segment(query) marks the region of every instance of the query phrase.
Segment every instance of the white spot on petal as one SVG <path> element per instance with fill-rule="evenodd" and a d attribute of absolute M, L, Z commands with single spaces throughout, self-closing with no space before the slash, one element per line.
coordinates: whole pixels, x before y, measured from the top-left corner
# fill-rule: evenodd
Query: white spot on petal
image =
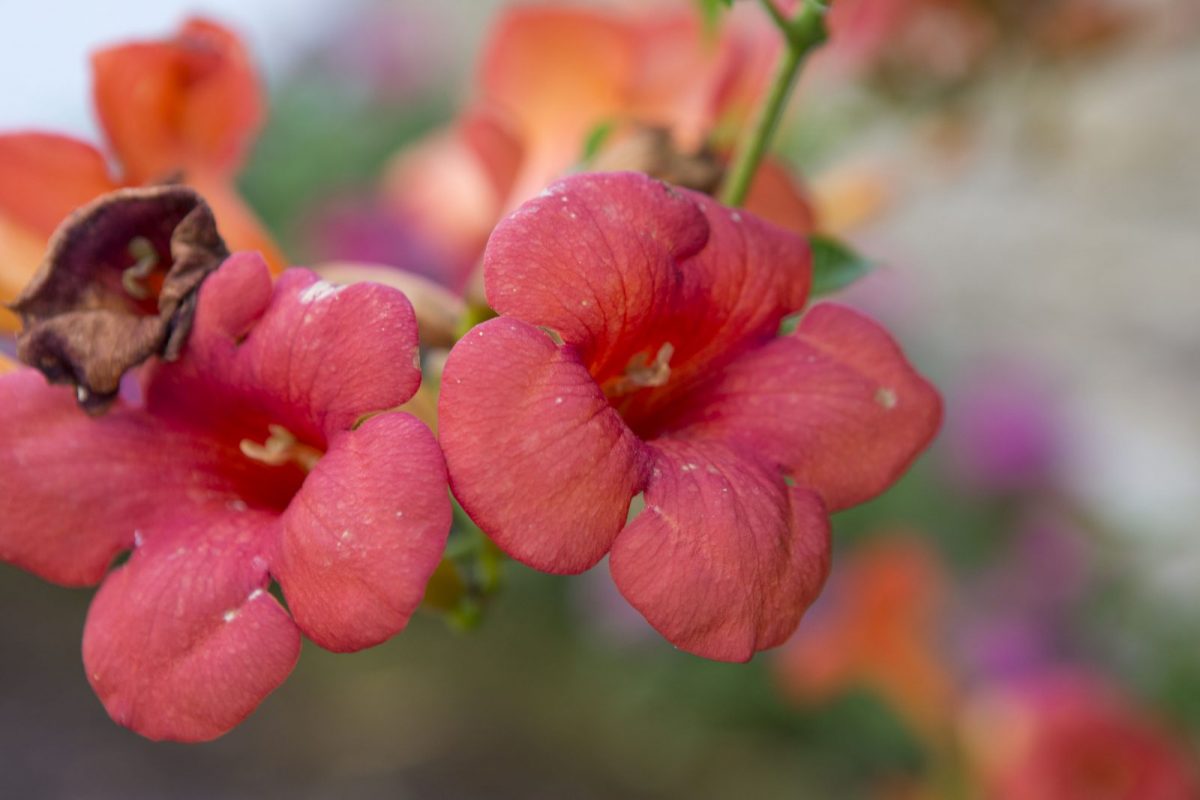
<path fill-rule="evenodd" d="M 327 281 L 319 280 L 302 291 L 298 297 L 299 302 L 306 305 L 318 302 L 335 296 L 345 288 L 333 285 Z"/>
<path fill-rule="evenodd" d="M 893 389 L 886 387 L 881 387 L 875 394 L 874 398 L 876 403 L 886 410 L 890 410 L 896 407 L 898 401 L 898 397 Z"/>

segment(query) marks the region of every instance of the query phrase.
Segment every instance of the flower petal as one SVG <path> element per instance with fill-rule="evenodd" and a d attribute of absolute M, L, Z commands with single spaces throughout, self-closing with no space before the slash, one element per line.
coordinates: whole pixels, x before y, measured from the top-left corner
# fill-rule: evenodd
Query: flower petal
<path fill-rule="evenodd" d="M 400 291 L 374 283 L 335 287 L 303 269 L 290 269 L 272 286 L 265 264 L 256 253 L 239 253 L 231 257 L 201 288 L 194 326 L 185 356 L 176 363 L 162 365 L 149 380 L 146 405 L 152 413 L 222 426 L 230 408 L 252 408 L 306 442 L 319 445 L 337 432 L 347 430 L 362 416 L 398 406 L 412 396 L 420 382 L 416 321 L 411 305 Z"/>
<path fill-rule="evenodd" d="M 625 522 L 630 502 L 642 480 L 642 447 L 609 404 L 571 346 L 557 346 L 546 334 L 519 320 L 501 317 L 478 326 L 456 345 L 446 364 L 439 407 L 440 433 L 455 495 L 475 521 L 511 556 L 542 571 L 577 574 L 601 560 Z"/>
<path fill-rule="evenodd" d="M 767 221 L 801 235 L 811 234 L 817 226 L 817 217 L 813 201 L 803 185 L 792 175 L 784 164 L 777 160 L 765 159 L 760 165 L 751 183 L 745 203 L 746 209 Z"/>
<path fill-rule="evenodd" d="M 831 510 L 844 509 L 874 497 L 894 482 L 931 441 L 941 422 L 941 400 L 934 387 L 913 369 L 893 339 L 877 324 L 849 308 L 827 303 L 815 306 L 804 316 L 796 332 L 746 354 L 727 368 L 721 377 L 689 399 L 688 411 L 672 422 L 673 431 L 687 429 L 690 436 L 740 442 L 784 467 L 798 484 L 816 490 Z"/>
<path fill-rule="evenodd" d="M 60 222 L 73 210 L 115 187 L 102 154 L 90 145 L 68 137 L 38 133 L 0 134 L 0 174 L 5 177 L 0 183 L 0 330 L 19 330 L 19 319 L 2 305 L 12 302 L 37 271 L 48 239 Z"/>
<path fill-rule="evenodd" d="M 117 395 L 123 375 L 156 355 L 170 361 L 178 356 L 191 330 L 197 290 L 208 274 L 219 267 L 229 254 L 217 231 L 211 210 L 195 191 L 177 184 L 138 188 L 125 188 L 102 196 L 74 212 L 53 235 L 41 268 L 11 308 L 22 316 L 23 330 L 18 339 L 18 355 L 27 363 L 35 366 L 53 382 L 75 384 L 81 405 L 98 412 Z M 145 246 L 147 253 L 135 257 L 131 242 Z M 135 286 L 127 285 L 133 266 L 139 266 Z"/>
<path fill-rule="evenodd" d="M 774 335 L 782 316 L 802 306 L 810 283 L 810 254 L 802 239 L 746 213 L 727 209 L 701 194 L 673 188 L 637 173 L 580 174 L 559 182 L 498 225 L 484 254 L 488 299 L 496 310 L 554 330 L 568 343 L 577 346 L 600 382 L 624 372 L 634 355 L 656 352 L 665 341 L 673 345 L 672 384 L 680 386 L 682 374 L 697 375 L 734 356 L 748 344 Z"/>
<path fill-rule="evenodd" d="M 182 169 L 186 174 L 198 169 L 230 176 L 239 166 L 263 120 L 262 90 L 248 54 L 236 35 L 220 25 L 200 18 L 187 21 L 176 35 L 168 39 L 130 43 L 101 50 L 93 55 L 94 93 L 100 121 L 131 183 L 159 181 Z"/>
<path fill-rule="evenodd" d="M 337 435 L 283 516 L 283 538 L 279 559 L 272 565 L 298 626 L 314 642 L 332 651 L 350 651 L 376 645 L 403 629 L 424 595 L 426 583 L 441 559 L 452 520 L 443 457 L 429 429 L 405 413 L 376 415 L 354 431 Z"/>
<path fill-rule="evenodd" d="M 758 651 L 781 644 L 793 632 L 805 610 L 817 596 L 828 572 L 830 551 L 828 518 L 819 497 L 804 489 L 788 487 L 778 472 L 755 459 L 719 445 L 666 440 L 652 445 L 657 457 L 645 493 L 646 508 L 617 538 L 608 561 L 619 590 L 664 637 L 683 650 L 715 660 L 746 661 Z"/>
<path fill-rule="evenodd" d="M 689 197 L 663 183 L 635 173 L 583 174 L 558 182 L 503 221 L 494 230 L 483 259 L 488 301 L 496 310 L 554 330 L 569 344 L 576 345 L 598 374 L 623 371 L 632 355 L 656 338 L 656 327 L 672 314 L 684 280 L 680 262 L 703 247 L 709 232 L 701 211 Z"/>
<path fill-rule="evenodd" d="M 32 132 L 0 135 L 0 173 L 5 177 L 0 183 L 0 217 L 46 239 L 66 216 L 76 208 L 115 188 L 116 184 L 110 175 L 103 155 L 89 144 L 66 136 Z M 29 265 L 31 274 L 36 265 Z"/>
<path fill-rule="evenodd" d="M 691 192 L 692 199 L 701 207 L 709 223 L 710 235 L 706 247 L 685 267 L 694 275 L 689 293 L 681 303 L 685 337 L 676 332 L 676 357 L 680 364 L 672 372 L 673 384 L 683 387 L 737 357 L 743 350 L 775 336 L 782 317 L 804 306 L 811 283 L 811 254 L 806 242 L 800 237 L 744 211 L 726 208 L 707 196 Z"/>
<path fill-rule="evenodd" d="M 139 532 L 149 540 L 165 520 L 208 504 L 223 505 L 238 498 L 239 480 L 246 488 L 263 483 L 259 474 L 242 470 L 240 474 L 214 468 L 226 460 L 216 443 L 169 425 L 119 403 L 103 417 L 91 418 L 76 405 L 74 394 L 65 387 L 50 387 L 36 370 L 23 368 L 0 378 L 0 486 L 0 558 L 58 584 L 77 586 L 98 583 L 116 554 L 132 545 Z"/>
<path fill-rule="evenodd" d="M 634 29 L 619 18 L 590 8 L 543 7 L 509 8 L 495 24 L 478 72 L 484 99 L 512 119 L 517 134 L 526 144 L 527 156 L 516 179 L 512 197 L 518 203 L 530 197 L 578 159 L 590 129 L 625 110 L 635 68 Z"/>
<path fill-rule="evenodd" d="M 83 656 L 89 681 L 115 721 L 150 739 L 202 742 L 219 736 L 238 724 L 289 675 L 298 657 L 301 636 L 286 612 L 266 590 L 269 581 L 261 527 L 274 522 L 253 512 L 189 519 L 136 549 L 128 563 L 110 575 L 95 597 L 84 629 Z"/>
<path fill-rule="evenodd" d="M 417 259 L 418 263 L 429 262 L 428 275 L 455 290 L 462 290 L 476 269 L 489 235 L 504 211 L 523 154 L 521 143 L 509 128 L 504 117 L 478 107 L 465 113 L 453 127 L 435 132 L 393 159 L 384 173 L 383 195 L 389 210 L 419 233 L 434 255 Z M 394 255 L 384 260 L 395 261 Z M 410 269 L 415 265 L 400 264 Z"/>

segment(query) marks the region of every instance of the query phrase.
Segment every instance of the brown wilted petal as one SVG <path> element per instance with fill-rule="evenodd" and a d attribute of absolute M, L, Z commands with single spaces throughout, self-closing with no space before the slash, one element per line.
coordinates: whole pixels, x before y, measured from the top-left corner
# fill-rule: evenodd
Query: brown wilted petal
<path fill-rule="evenodd" d="M 18 358 L 43 372 L 51 382 L 74 384 L 80 405 L 92 413 L 102 412 L 116 395 L 123 373 L 156 355 L 170 361 L 179 355 L 190 331 L 199 284 L 229 255 L 207 203 L 193 190 L 178 184 L 117 190 L 77 210 L 61 224 L 51 239 L 45 261 L 11 309 L 22 315 L 23 331 L 18 338 Z"/>

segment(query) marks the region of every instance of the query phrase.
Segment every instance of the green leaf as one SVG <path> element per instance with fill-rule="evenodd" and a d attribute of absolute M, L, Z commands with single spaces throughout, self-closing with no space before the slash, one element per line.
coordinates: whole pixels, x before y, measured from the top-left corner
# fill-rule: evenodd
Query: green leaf
<path fill-rule="evenodd" d="M 813 259 L 813 281 L 811 291 L 812 296 L 823 296 L 839 291 L 849 286 L 872 270 L 874 265 L 843 243 L 827 236 L 814 235 L 809 238 Z"/>

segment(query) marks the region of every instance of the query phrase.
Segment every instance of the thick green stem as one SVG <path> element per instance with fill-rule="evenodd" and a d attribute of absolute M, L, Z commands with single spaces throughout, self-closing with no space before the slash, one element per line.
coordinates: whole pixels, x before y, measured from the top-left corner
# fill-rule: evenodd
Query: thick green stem
<path fill-rule="evenodd" d="M 825 40 L 826 34 L 823 19 L 826 7 L 820 0 L 803 0 L 800 10 L 794 18 L 789 19 L 782 14 L 772 0 L 761 0 L 762 4 L 785 36 L 785 49 L 772 81 L 769 93 L 748 135 L 742 139 L 736 150 L 720 196 L 722 202 L 730 207 L 742 206 L 755 175 L 772 141 L 801 68 L 808 54 Z"/>

